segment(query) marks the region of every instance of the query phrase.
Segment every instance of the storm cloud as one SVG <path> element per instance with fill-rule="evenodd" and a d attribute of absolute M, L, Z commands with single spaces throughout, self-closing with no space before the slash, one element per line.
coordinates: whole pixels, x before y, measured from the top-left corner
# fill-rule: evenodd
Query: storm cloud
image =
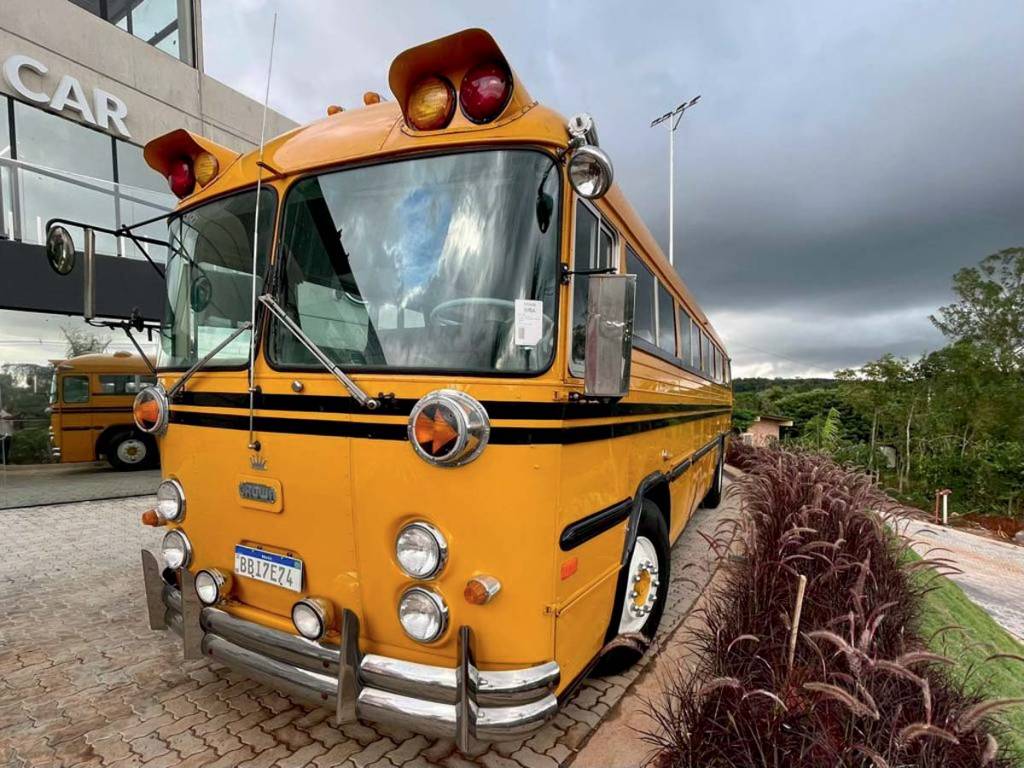
<path fill-rule="evenodd" d="M 677 132 L 676 265 L 726 340 L 738 375 L 823 374 L 891 352 L 913 356 L 942 343 L 926 317 L 948 299 L 951 274 L 999 248 L 1024 244 L 1024 80 L 1021 76 L 1024 6 L 1019 2 L 781 2 L 656 4 L 532 3 L 403 3 L 246 0 L 204 4 L 206 71 L 255 98 L 262 98 L 272 14 L 280 12 L 270 104 L 300 121 L 318 118 L 331 103 L 357 107 L 366 89 L 388 94 L 386 75 L 391 58 L 404 48 L 472 25 L 492 32 L 533 96 L 565 113 L 592 112 L 621 184 L 659 241 L 667 247 L 667 140 L 665 127 L 649 128 L 650 120 L 697 93 L 703 96 Z"/>

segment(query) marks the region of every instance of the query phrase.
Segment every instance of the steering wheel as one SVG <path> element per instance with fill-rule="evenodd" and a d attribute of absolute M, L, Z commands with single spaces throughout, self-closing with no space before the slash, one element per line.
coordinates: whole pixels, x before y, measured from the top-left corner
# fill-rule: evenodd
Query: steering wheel
<path fill-rule="evenodd" d="M 450 300 L 443 302 L 432 309 L 428 316 L 429 323 L 433 326 L 459 327 L 465 324 L 466 318 L 459 310 L 465 308 L 483 306 L 492 307 L 499 310 L 503 316 L 482 318 L 486 321 L 507 324 L 514 322 L 515 306 L 514 301 L 487 297 L 465 297 Z M 553 320 L 546 315 L 542 315 L 543 332 L 549 331 L 553 324 Z"/>

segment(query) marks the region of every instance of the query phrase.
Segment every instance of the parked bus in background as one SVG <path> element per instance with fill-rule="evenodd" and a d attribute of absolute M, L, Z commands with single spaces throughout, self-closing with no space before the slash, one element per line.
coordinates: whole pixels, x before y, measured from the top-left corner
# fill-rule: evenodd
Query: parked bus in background
<path fill-rule="evenodd" d="M 472 29 L 410 49 L 394 59 L 389 78 L 394 101 L 367 92 L 362 109 L 330 108 L 327 117 L 242 156 L 182 129 L 153 140 L 144 155 L 182 201 L 169 220 L 166 309 L 157 364 L 159 383 L 136 398 L 135 422 L 159 439 L 164 479 L 143 522 L 165 528 L 161 557 L 142 552 L 150 625 L 181 633 L 186 659 L 207 656 L 304 701 L 333 708 L 338 722 L 378 721 L 453 740 L 465 750 L 476 742 L 522 738 L 549 720 L 586 674 L 623 668 L 639 658 L 656 632 L 669 593 L 670 549 L 698 504 L 717 505 L 732 401 L 728 355 L 706 317 L 617 185 L 588 115 L 567 120 L 533 100 L 488 32 Z M 65 274 L 73 267 L 74 245 L 67 230 L 53 225 L 47 238 L 50 263 Z"/>
<path fill-rule="evenodd" d="M 61 463 L 84 462 L 105 459 L 117 470 L 133 470 L 158 466 L 157 440 L 134 425 L 132 406 L 137 393 L 156 381 L 142 357 L 124 351 L 111 354 L 89 354 L 52 362 L 54 367 L 50 393 L 50 442 L 52 458 Z"/>

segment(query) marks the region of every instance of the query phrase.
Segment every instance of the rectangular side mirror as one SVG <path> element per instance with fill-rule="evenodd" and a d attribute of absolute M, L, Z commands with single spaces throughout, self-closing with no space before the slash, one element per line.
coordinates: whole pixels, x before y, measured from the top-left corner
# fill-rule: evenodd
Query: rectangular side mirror
<path fill-rule="evenodd" d="M 589 276 L 588 303 L 585 349 L 585 395 L 589 397 L 616 398 L 624 397 L 629 391 L 631 364 L 632 337 L 635 301 L 636 275 L 621 275 L 603 274 Z"/>

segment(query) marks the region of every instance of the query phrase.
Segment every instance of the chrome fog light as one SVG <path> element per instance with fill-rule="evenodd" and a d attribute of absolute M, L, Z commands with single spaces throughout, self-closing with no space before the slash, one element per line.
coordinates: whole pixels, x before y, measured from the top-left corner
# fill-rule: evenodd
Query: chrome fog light
<path fill-rule="evenodd" d="M 448 609 L 443 599 L 437 594 L 421 587 L 414 587 L 407 590 L 402 596 L 399 603 L 399 619 L 406 634 L 417 642 L 429 643 L 438 639 L 446 630 L 448 622 Z"/>
<path fill-rule="evenodd" d="M 157 489 L 157 495 L 156 513 L 163 522 L 177 522 L 183 518 L 186 504 L 183 488 L 177 480 L 168 479 L 161 482 Z"/>
<path fill-rule="evenodd" d="M 396 540 L 396 557 L 401 568 L 409 576 L 416 579 L 429 579 L 440 573 L 446 563 L 448 552 L 447 542 L 438 529 L 426 522 L 415 522 L 403 527 Z"/>
<path fill-rule="evenodd" d="M 197 597 L 203 605 L 208 606 L 216 604 L 230 593 L 232 582 L 232 574 L 226 574 L 216 569 L 204 569 L 197 573 L 194 580 Z"/>
<path fill-rule="evenodd" d="M 604 151 L 594 145 L 584 145 L 575 150 L 568 164 L 568 173 L 570 181 L 574 189 L 580 196 L 590 199 L 600 198 L 608 191 L 612 184 L 613 178 L 613 169 L 610 158 Z"/>
<path fill-rule="evenodd" d="M 172 530 L 165 534 L 161 546 L 162 556 L 167 567 L 176 570 L 190 565 L 192 557 L 192 547 L 187 536 L 181 530 Z"/>
<path fill-rule="evenodd" d="M 324 637 L 332 624 L 334 612 L 332 603 L 323 599 L 314 597 L 307 597 L 295 603 L 292 609 L 292 621 L 299 634 L 309 640 L 318 641 Z"/>

